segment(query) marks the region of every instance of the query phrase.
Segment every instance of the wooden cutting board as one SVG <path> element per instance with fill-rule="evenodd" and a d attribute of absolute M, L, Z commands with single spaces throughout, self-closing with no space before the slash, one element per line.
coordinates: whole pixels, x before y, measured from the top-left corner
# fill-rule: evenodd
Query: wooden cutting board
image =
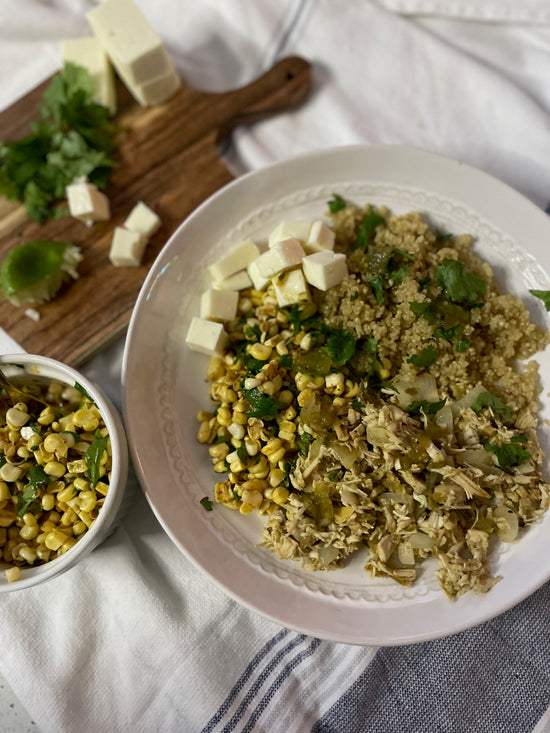
<path fill-rule="evenodd" d="M 122 128 L 117 139 L 117 168 L 106 191 L 111 205 L 111 219 L 89 227 L 69 216 L 39 226 L 28 219 L 22 206 L 0 198 L 0 260 L 14 245 L 33 239 L 67 239 L 81 247 L 84 258 L 79 267 L 79 279 L 64 286 L 57 298 L 38 307 L 41 317 L 37 323 L 24 315 L 24 308 L 15 308 L 0 295 L 0 326 L 28 352 L 49 356 L 74 366 L 79 365 L 124 331 L 146 274 L 162 247 L 176 228 L 197 205 L 234 178 L 219 158 L 217 145 L 237 125 L 248 124 L 298 104 L 306 97 L 310 84 L 310 65 L 297 56 L 280 61 L 265 74 L 247 86 L 221 94 L 206 93 L 184 85 L 166 104 L 151 108 L 141 108 L 120 84 L 118 90 L 118 112 L 114 122 Z M 137 268 L 116 268 L 109 262 L 108 255 L 114 227 L 122 224 L 132 208 L 140 199 L 159 214 L 163 225 L 149 243 L 141 266 Z M 0 114 L 0 141 L 11 141 L 28 133 L 30 123 L 37 115 L 37 107 L 48 80 Z"/>

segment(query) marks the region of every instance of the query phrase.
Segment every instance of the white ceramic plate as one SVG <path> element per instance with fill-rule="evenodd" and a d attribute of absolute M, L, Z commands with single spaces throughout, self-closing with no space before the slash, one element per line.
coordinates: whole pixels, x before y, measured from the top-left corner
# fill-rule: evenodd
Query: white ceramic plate
<path fill-rule="evenodd" d="M 209 407 L 205 379 L 207 359 L 184 346 L 188 324 L 199 308 L 199 296 L 206 285 L 205 268 L 227 247 L 248 236 L 261 240 L 281 219 L 320 218 L 333 191 L 358 203 L 387 204 L 395 214 L 417 209 L 441 229 L 455 234 L 469 232 L 476 238 L 475 249 L 492 264 L 502 287 L 524 298 L 538 323 L 547 319 L 542 304 L 528 293 L 529 288 L 550 289 L 550 218 L 508 186 L 462 163 L 414 149 L 352 147 L 317 152 L 278 164 L 240 178 L 206 201 L 181 225 L 160 254 L 143 287 L 130 324 L 123 369 L 124 406 L 127 431 L 141 483 L 156 516 L 176 545 L 235 599 L 283 625 L 320 638 L 363 645 L 386 645 L 416 642 L 450 634 L 487 620 L 522 600 L 550 578 L 550 514 L 524 534 L 520 542 L 503 547 L 494 557 L 494 569 L 504 577 L 487 595 L 466 595 L 451 604 L 436 583 L 433 565 L 428 565 L 413 588 L 407 589 L 390 580 L 370 578 L 363 570 L 364 557 L 357 555 L 346 568 L 328 573 L 308 573 L 296 562 L 282 561 L 258 545 L 262 520 L 255 515 L 243 516 L 219 506 L 209 513 L 198 503 L 206 494 L 213 498 L 215 478 L 207 451 L 196 443 L 196 412 Z M 540 358 L 544 396 L 550 385 L 550 360 L 545 353 Z M 548 446 L 548 430 L 542 429 L 542 446 Z"/>

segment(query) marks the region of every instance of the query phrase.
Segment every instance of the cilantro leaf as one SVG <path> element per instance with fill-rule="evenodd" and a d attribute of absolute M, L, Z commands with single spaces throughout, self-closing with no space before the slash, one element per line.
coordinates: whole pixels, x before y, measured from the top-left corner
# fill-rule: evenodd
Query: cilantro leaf
<path fill-rule="evenodd" d="M 436 281 L 441 288 L 445 296 L 454 303 L 474 303 L 479 295 L 485 294 L 486 290 L 486 281 L 479 276 L 466 270 L 464 265 L 457 261 L 445 258 L 439 267 L 435 270 L 435 277 Z"/>
<path fill-rule="evenodd" d="M 409 306 L 414 315 L 418 317 L 422 317 L 431 325 L 436 324 L 436 319 L 435 315 L 433 311 L 433 303 L 430 301 L 425 301 L 423 302 L 409 302 Z"/>
<path fill-rule="evenodd" d="M 346 203 L 344 199 L 339 195 L 333 192 L 333 198 L 328 201 L 328 206 L 331 213 L 333 214 L 346 208 Z"/>
<path fill-rule="evenodd" d="M 39 109 L 41 117 L 31 124 L 31 133 L 20 140 L 0 145 L 0 193 L 13 200 L 23 201 L 29 218 L 41 223 L 48 218 L 56 218 L 69 212 L 65 207 L 58 207 L 57 202 L 65 196 L 65 187 L 78 176 L 87 176 L 89 181 L 101 188 L 106 186 L 115 163 L 111 156 L 114 149 L 113 136 L 115 129 L 109 120 L 109 110 L 93 101 L 90 75 L 85 69 L 67 62 L 61 72 L 54 77 L 45 91 Z"/>
<path fill-rule="evenodd" d="M 412 415 L 418 415 L 422 412 L 426 415 L 433 415 L 443 408 L 446 403 L 446 397 L 443 400 L 435 402 L 431 402 L 427 400 L 415 400 L 405 407 L 405 411 Z"/>
<path fill-rule="evenodd" d="M 485 444 L 484 449 L 488 452 L 494 452 L 498 461 L 499 467 L 505 470 L 511 467 L 519 465 L 530 457 L 530 453 L 519 445 L 518 442 L 509 442 L 511 443 L 501 445 Z"/>
<path fill-rule="evenodd" d="M 243 388 L 242 391 L 244 396 L 251 406 L 251 410 L 244 412 L 249 417 L 253 417 L 269 419 L 275 419 L 279 410 L 285 407 L 285 403 L 279 401 L 261 392 L 257 386 L 249 390 Z"/>
<path fill-rule="evenodd" d="M 536 290 L 532 289 L 528 291 L 536 297 L 540 299 L 543 303 L 547 311 L 550 311 L 550 290 Z"/>
<path fill-rule="evenodd" d="M 309 432 L 305 431 L 296 438 L 296 444 L 301 454 L 305 457 L 307 457 L 309 450 L 310 445 L 313 440 L 313 436 Z"/>
<path fill-rule="evenodd" d="M 356 339 L 354 335 L 346 329 L 331 329 L 326 342 L 322 348 L 331 358 L 336 365 L 342 366 L 354 356 L 356 349 Z"/>
<path fill-rule="evenodd" d="M 386 222 L 384 218 L 375 211 L 373 207 L 369 204 L 367 212 L 359 228 L 356 240 L 354 245 L 354 249 L 366 250 L 374 237 L 377 226 L 385 226 Z"/>
<path fill-rule="evenodd" d="M 44 485 L 48 484 L 50 479 L 41 466 L 32 466 L 29 470 L 29 480 L 22 493 L 18 498 L 17 503 L 17 513 L 20 518 L 27 512 L 37 513 L 41 510 L 41 505 L 37 500 L 38 490 Z"/>
<path fill-rule="evenodd" d="M 421 351 L 417 354 L 412 355 L 407 361 L 407 363 L 410 363 L 420 368 L 430 366 L 436 359 L 438 355 L 438 351 L 432 346 L 428 346 Z"/>
<path fill-rule="evenodd" d="M 96 430 L 92 442 L 84 455 L 84 459 L 88 469 L 86 473 L 92 487 L 93 488 L 97 483 L 99 479 L 100 462 L 103 454 L 107 446 L 107 437 L 103 437 L 98 429 Z"/>
<path fill-rule="evenodd" d="M 377 275 L 374 279 L 369 281 L 369 285 L 370 285 L 374 293 L 377 305 L 382 305 L 384 302 L 384 277 L 381 275 Z"/>
<path fill-rule="evenodd" d="M 200 504 L 204 507 L 206 511 L 212 511 L 213 509 L 213 502 L 206 496 L 200 500 Z"/>
<path fill-rule="evenodd" d="M 496 416 L 500 417 L 504 423 L 513 423 L 515 418 L 514 410 L 505 403 L 498 397 L 487 391 L 486 391 L 479 394 L 475 401 L 471 404 L 471 409 L 479 415 L 484 408 L 490 408 Z"/>

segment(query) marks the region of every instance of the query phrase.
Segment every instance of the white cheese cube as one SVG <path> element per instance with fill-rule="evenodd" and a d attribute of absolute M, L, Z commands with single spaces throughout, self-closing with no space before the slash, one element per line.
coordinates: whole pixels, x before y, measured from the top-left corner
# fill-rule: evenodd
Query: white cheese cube
<path fill-rule="evenodd" d="M 223 290 L 218 290 L 210 288 L 202 294 L 200 304 L 200 317 L 204 319 L 218 321 L 228 321 L 235 318 L 237 311 L 239 296 L 238 292 Z"/>
<path fill-rule="evenodd" d="M 308 253 L 334 249 L 335 233 L 320 220 L 312 223 L 308 237 L 305 244 L 305 248 Z"/>
<path fill-rule="evenodd" d="M 220 281 L 247 267 L 250 263 L 258 257 L 259 253 L 259 247 L 250 239 L 239 243 L 226 254 L 217 261 L 208 267 L 209 274 L 214 282 Z"/>
<path fill-rule="evenodd" d="M 284 270 L 289 269 L 297 265 L 306 254 L 300 242 L 294 238 L 278 242 L 273 247 L 269 249 L 257 258 L 256 263 L 258 272 L 262 277 L 269 278 Z"/>
<path fill-rule="evenodd" d="M 153 30 L 144 16 L 131 0 L 107 0 L 93 7 L 87 14 L 88 20 L 96 36 L 107 52 L 113 64 L 127 85 L 141 85 L 154 78 L 162 76 L 171 70 L 171 64 L 165 48 L 158 34 Z"/>
<path fill-rule="evenodd" d="M 228 342 L 228 336 L 222 324 L 207 320 L 197 317 L 193 317 L 186 338 L 186 342 L 191 349 L 212 356 L 222 356 L 225 348 Z"/>
<path fill-rule="evenodd" d="M 300 303 L 310 299 L 309 289 L 305 279 L 301 267 L 297 269 L 283 272 L 273 277 L 272 280 L 279 307 Z"/>
<path fill-rule="evenodd" d="M 109 258 L 113 265 L 118 266 L 126 266 L 135 267 L 140 266 L 146 244 L 139 232 L 130 231 L 122 227 L 115 227 L 110 250 Z"/>
<path fill-rule="evenodd" d="M 268 238 L 269 249 L 279 242 L 288 239 L 297 239 L 303 242 L 307 241 L 311 225 L 309 221 L 297 220 L 299 221 L 282 221 L 271 233 Z"/>
<path fill-rule="evenodd" d="M 110 206 L 109 201 L 106 195 L 99 191 L 95 185 L 83 179 L 81 180 L 76 180 L 65 188 L 70 214 L 75 218 L 84 222 L 89 225 L 96 221 L 104 221 L 110 219 Z"/>
<path fill-rule="evenodd" d="M 61 43 L 61 52 L 62 60 L 85 68 L 89 73 L 92 85 L 94 101 L 108 108 L 113 115 L 116 111 L 116 96 L 114 74 L 110 61 L 103 47 L 95 36 L 65 39 Z"/>
<path fill-rule="evenodd" d="M 310 284 L 324 291 L 340 283 L 348 274 L 346 259 L 344 254 L 325 250 L 306 256 L 302 262 L 303 271 L 306 279 Z"/>
<path fill-rule="evenodd" d="M 252 287 L 252 282 L 246 270 L 244 269 L 228 277 L 223 280 L 213 283 L 213 288 L 220 290 L 231 290 L 238 291 Z"/>
<path fill-rule="evenodd" d="M 173 96 L 180 87 L 181 83 L 180 78 L 173 67 L 167 72 L 159 77 L 155 77 L 141 84 L 135 86 L 135 95 L 138 100 L 144 106 L 153 106 L 161 104 Z"/>
<path fill-rule="evenodd" d="M 158 229 L 161 225 L 161 218 L 143 202 L 139 201 L 133 208 L 123 224 L 125 229 L 139 233 L 146 243 L 150 238 Z"/>
<path fill-rule="evenodd" d="M 258 267 L 257 260 L 252 261 L 247 268 L 247 272 L 252 282 L 253 286 L 255 290 L 260 291 L 266 287 L 269 282 L 269 278 L 263 277 L 260 273 Z"/>

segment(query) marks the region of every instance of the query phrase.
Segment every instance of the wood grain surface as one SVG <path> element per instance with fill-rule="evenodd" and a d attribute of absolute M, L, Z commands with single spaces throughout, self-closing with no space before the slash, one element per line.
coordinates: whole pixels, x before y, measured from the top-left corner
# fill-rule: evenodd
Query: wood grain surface
<path fill-rule="evenodd" d="M 282 60 L 264 75 L 244 87 L 221 94 L 205 93 L 185 85 L 165 104 L 150 108 L 141 108 L 120 84 L 118 90 L 118 112 L 114 122 L 122 129 L 117 138 L 117 166 L 106 191 L 111 205 L 111 220 L 88 226 L 68 216 L 39 226 L 28 219 L 22 206 L 0 198 L 0 260 L 16 244 L 36 238 L 69 240 L 81 247 L 84 258 L 78 269 L 80 278 L 64 286 L 52 302 L 38 306 L 41 317 L 37 323 L 24 315 L 24 308 L 16 308 L 0 296 L 0 326 L 28 352 L 48 356 L 77 367 L 125 330 L 146 274 L 164 244 L 180 223 L 206 198 L 233 179 L 220 159 L 217 145 L 237 125 L 248 124 L 292 107 L 306 99 L 310 84 L 310 65 L 298 56 Z M 108 256 L 114 227 L 122 224 L 132 208 L 141 199 L 160 215 L 162 226 L 149 243 L 141 267 L 116 268 L 109 262 Z M 0 114 L 0 141 L 11 141 L 28 133 L 30 123 L 37 115 L 37 106 L 48 83 L 45 82 Z"/>

